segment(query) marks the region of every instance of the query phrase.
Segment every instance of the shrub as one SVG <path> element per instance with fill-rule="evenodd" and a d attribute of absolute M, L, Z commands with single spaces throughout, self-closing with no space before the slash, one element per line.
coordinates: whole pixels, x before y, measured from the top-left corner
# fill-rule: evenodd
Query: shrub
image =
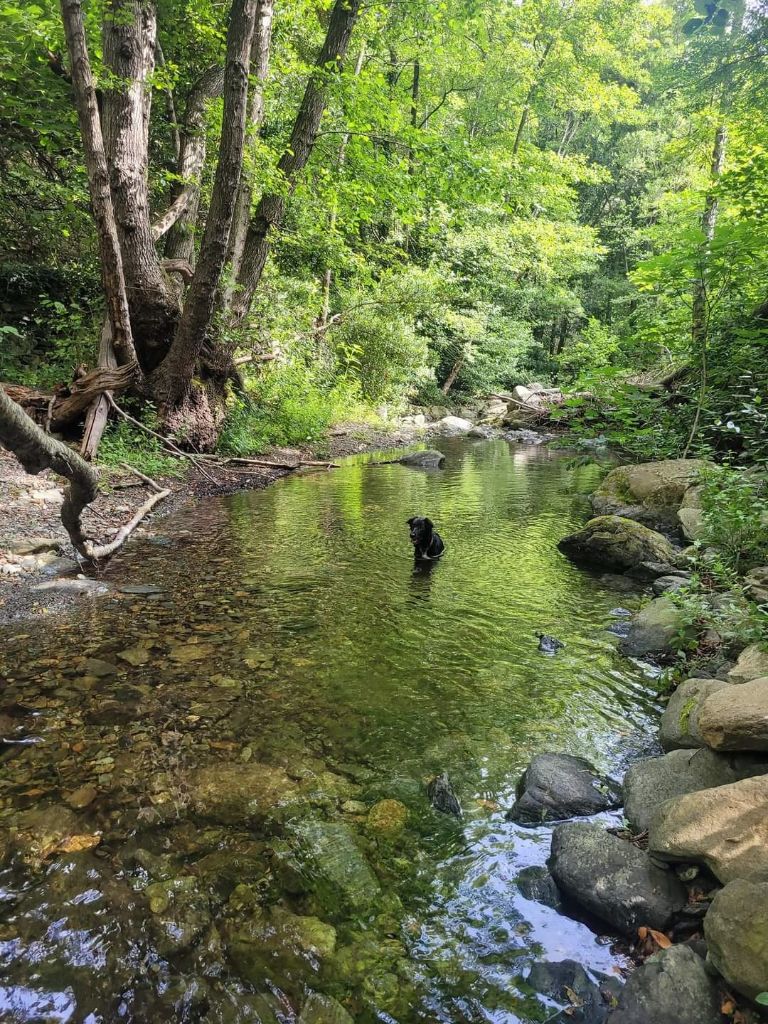
<path fill-rule="evenodd" d="M 185 460 L 175 457 L 167 452 L 159 440 L 121 419 L 117 424 L 111 424 L 103 435 L 99 449 L 99 462 L 104 466 L 118 468 L 122 463 L 126 463 L 150 477 L 171 476 L 183 476 L 187 468 Z"/>
<path fill-rule="evenodd" d="M 743 573 L 756 566 L 768 563 L 768 487 L 764 476 L 757 473 L 749 473 L 725 469 L 714 469 L 703 479 L 702 500 L 704 523 L 703 543 L 717 549 L 722 567 L 735 573 Z"/>

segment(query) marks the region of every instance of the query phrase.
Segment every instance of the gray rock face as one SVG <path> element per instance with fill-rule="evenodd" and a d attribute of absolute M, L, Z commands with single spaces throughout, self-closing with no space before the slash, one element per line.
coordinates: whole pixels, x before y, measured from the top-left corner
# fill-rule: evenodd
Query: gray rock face
<path fill-rule="evenodd" d="M 652 584 L 653 593 L 657 596 L 671 592 L 676 592 L 690 584 L 690 576 L 673 575 L 660 576 L 654 580 Z"/>
<path fill-rule="evenodd" d="M 734 880 L 729 883 L 716 895 L 704 920 L 704 930 L 712 963 L 732 987 L 752 1000 L 761 992 L 768 990 L 768 878 Z"/>
<path fill-rule="evenodd" d="M 605 978 L 598 984 L 591 980 L 581 965 L 571 959 L 560 962 L 540 962 L 533 965 L 527 980 L 528 984 L 537 992 L 562 1005 L 567 1014 L 563 1019 L 578 1024 L 603 1024 L 611 1006 L 618 998 L 622 988 L 618 979 Z"/>
<path fill-rule="evenodd" d="M 704 961 L 686 945 L 676 945 L 654 955 L 631 975 L 619 998 L 619 1005 L 607 1016 L 607 1024 L 718 1024 L 721 1020 L 717 987 L 707 972 Z"/>
<path fill-rule="evenodd" d="M 458 416 L 448 415 L 439 420 L 433 427 L 441 433 L 449 436 L 454 435 L 466 434 L 474 425 L 471 421 Z"/>
<path fill-rule="evenodd" d="M 428 449 L 407 454 L 396 460 L 401 464 L 412 467 L 419 468 L 439 468 L 445 461 L 445 455 L 440 451 L 433 449 Z"/>
<path fill-rule="evenodd" d="M 558 888 L 585 909 L 615 929 L 634 938 L 638 927 L 645 925 L 658 930 L 665 930 L 674 914 L 685 905 L 687 898 L 686 890 L 674 874 L 654 865 L 645 853 L 632 844 L 609 833 L 598 823 L 569 823 L 556 826 L 553 832 L 551 854 L 548 864 Z"/>
<path fill-rule="evenodd" d="M 747 575 L 745 580 L 747 592 L 750 597 L 759 604 L 763 604 L 768 603 L 768 566 L 763 566 L 751 570 Z"/>
<path fill-rule="evenodd" d="M 584 759 L 566 754 L 546 753 L 535 756 L 521 778 L 517 790 L 517 800 L 506 816 L 507 820 L 526 825 L 535 825 L 580 816 L 589 815 L 620 806 L 621 798 L 619 789 L 607 779 L 599 775 L 594 767 Z"/>
<path fill-rule="evenodd" d="M 660 757 L 646 759 L 631 765 L 624 778 L 625 817 L 638 832 L 647 830 L 656 811 L 666 800 L 701 790 L 734 783 L 742 779 L 768 773 L 768 758 L 748 754 L 734 755 L 721 755 L 705 748 L 694 750 L 676 749 Z"/>
<path fill-rule="evenodd" d="M 669 800 L 662 804 L 652 818 L 649 833 L 649 852 L 663 860 L 704 863 L 722 883 L 761 872 L 768 874 L 768 776 L 763 775 L 712 789 L 702 790 Z"/>
<path fill-rule="evenodd" d="M 704 700 L 699 711 L 698 726 L 702 738 L 711 748 L 721 751 L 755 751 L 768 752 L 768 676 L 712 693 Z"/>
<path fill-rule="evenodd" d="M 673 565 L 677 557 L 675 550 L 666 538 L 631 519 L 618 516 L 609 515 L 593 518 L 580 530 L 562 539 L 557 546 L 571 560 L 609 570 L 626 571 L 643 562 L 656 562 Z"/>
<path fill-rule="evenodd" d="M 681 641 L 694 632 L 687 624 L 684 611 L 676 606 L 668 597 L 662 596 L 655 599 L 641 609 L 631 622 L 629 631 L 621 644 L 621 650 L 625 655 L 637 657 L 654 656 L 661 657 L 674 653 Z"/>
<path fill-rule="evenodd" d="M 683 748 L 697 748 L 705 745 L 700 733 L 698 723 L 700 710 L 705 700 L 711 695 L 728 686 L 724 681 L 709 679 L 689 679 L 682 683 L 673 693 L 661 718 L 659 738 L 663 749 L 667 751 Z"/>

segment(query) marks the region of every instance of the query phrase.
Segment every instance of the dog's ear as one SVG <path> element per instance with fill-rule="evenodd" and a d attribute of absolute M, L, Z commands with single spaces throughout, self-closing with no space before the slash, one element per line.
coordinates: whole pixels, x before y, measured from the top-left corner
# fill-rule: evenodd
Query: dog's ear
<path fill-rule="evenodd" d="M 406 521 L 407 525 L 412 526 L 415 520 L 415 517 L 411 517 Z"/>
<path fill-rule="evenodd" d="M 424 525 L 427 530 L 433 530 L 434 526 L 433 522 L 428 518 L 424 518 Z"/>

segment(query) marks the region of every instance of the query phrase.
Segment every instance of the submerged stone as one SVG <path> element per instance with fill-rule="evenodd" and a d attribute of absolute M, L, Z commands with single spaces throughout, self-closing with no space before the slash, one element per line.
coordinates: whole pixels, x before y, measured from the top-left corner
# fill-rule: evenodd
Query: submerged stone
<path fill-rule="evenodd" d="M 408 808 L 398 800 L 386 799 L 375 804 L 368 813 L 367 820 L 368 831 L 389 839 L 395 838 L 402 832 L 406 825 L 408 817 Z"/>
<path fill-rule="evenodd" d="M 527 979 L 527 984 L 537 992 L 563 1006 L 563 1019 L 576 1024 L 604 1024 L 607 1014 L 615 1004 L 622 987 L 618 979 L 605 979 L 599 984 L 591 980 L 582 966 L 573 960 L 566 960 L 559 962 L 539 962 L 534 964 Z"/>
<path fill-rule="evenodd" d="M 306 819 L 291 823 L 288 832 L 293 841 L 292 846 L 308 890 L 314 892 L 323 904 L 335 907 L 339 901 L 352 910 L 363 910 L 369 908 L 380 893 L 380 885 L 365 857 L 358 846 L 354 833 L 346 823 Z"/>
<path fill-rule="evenodd" d="M 253 825 L 262 824 L 269 820 L 283 819 L 300 800 L 299 789 L 282 768 L 260 763 L 245 763 L 213 765 L 195 770 L 188 775 L 187 781 L 192 809 L 200 816 L 224 824 Z"/>
<path fill-rule="evenodd" d="M 339 1002 L 331 997 L 317 992 L 310 992 L 298 1019 L 298 1024 L 354 1024 L 354 1020 Z"/>

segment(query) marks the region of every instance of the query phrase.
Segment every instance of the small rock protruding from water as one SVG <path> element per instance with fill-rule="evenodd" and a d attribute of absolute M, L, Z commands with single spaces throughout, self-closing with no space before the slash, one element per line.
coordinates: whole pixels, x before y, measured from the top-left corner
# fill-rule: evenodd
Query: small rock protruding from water
<path fill-rule="evenodd" d="M 439 468 L 445 461 L 445 455 L 440 451 L 433 449 L 427 449 L 407 454 L 397 460 L 400 464 L 417 468 Z"/>
<path fill-rule="evenodd" d="M 432 806 L 443 813 L 458 817 L 462 815 L 461 807 L 452 786 L 447 773 L 443 772 L 428 783 L 427 792 Z"/>
<path fill-rule="evenodd" d="M 549 656 L 554 656 L 558 650 L 564 648 L 566 644 L 554 637 L 543 633 L 536 633 L 539 641 L 538 649 L 540 652 Z"/>

